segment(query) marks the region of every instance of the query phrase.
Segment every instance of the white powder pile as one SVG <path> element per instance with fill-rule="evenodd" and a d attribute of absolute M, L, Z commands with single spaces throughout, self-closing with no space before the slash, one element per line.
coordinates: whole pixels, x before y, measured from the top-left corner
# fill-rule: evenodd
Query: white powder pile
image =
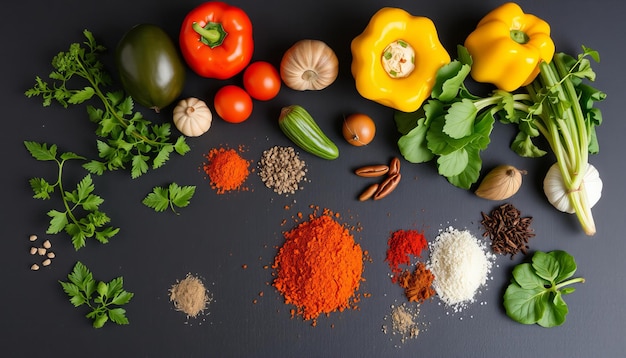
<path fill-rule="evenodd" d="M 442 301 L 456 312 L 463 310 L 467 304 L 474 302 L 476 293 L 480 287 L 486 285 L 495 257 L 486 250 L 486 245 L 482 243 L 468 231 L 461 231 L 449 226 L 447 229 L 441 231 L 437 238 L 430 245 L 431 256 L 428 267 L 435 277 L 433 286 Z"/>

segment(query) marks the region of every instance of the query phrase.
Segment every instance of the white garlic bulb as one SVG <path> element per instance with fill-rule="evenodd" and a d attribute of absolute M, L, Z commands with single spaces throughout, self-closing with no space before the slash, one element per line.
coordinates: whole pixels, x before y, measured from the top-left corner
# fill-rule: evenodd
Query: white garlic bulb
<path fill-rule="evenodd" d="M 212 122 L 212 114 L 205 102 L 193 97 L 181 100 L 174 109 L 173 114 L 173 121 L 178 130 L 185 135 L 189 137 L 196 137 L 201 135 L 208 131 Z"/>
<path fill-rule="evenodd" d="M 549 169 L 544 179 L 543 186 L 545 195 L 551 204 L 560 211 L 572 214 L 575 212 L 573 207 L 570 202 L 568 195 L 568 190 L 565 186 L 558 164 L 554 163 Z M 598 171 L 593 165 L 588 164 L 583 178 L 581 187 L 586 193 L 588 202 L 590 209 L 600 200 L 603 184 Z"/>

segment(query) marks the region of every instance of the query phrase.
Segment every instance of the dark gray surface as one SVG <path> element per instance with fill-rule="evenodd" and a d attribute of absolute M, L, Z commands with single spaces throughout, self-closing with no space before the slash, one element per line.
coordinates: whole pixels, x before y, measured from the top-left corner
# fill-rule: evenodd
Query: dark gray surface
<path fill-rule="evenodd" d="M 175 38 L 182 18 L 199 1 L 57 1 L 53 3 L 25 0 L 7 5 L 1 25 L 3 38 L 2 73 L 3 129 L 0 134 L 5 168 L 1 179 L 4 190 L 2 229 L 2 308 L 0 350 L 5 357 L 83 356 L 166 357 L 260 356 L 379 357 L 406 356 L 455 357 L 619 357 L 625 353 L 624 233 L 626 226 L 623 211 L 626 195 L 621 184 L 625 175 L 622 145 L 626 128 L 622 106 L 625 99 L 622 26 L 625 3 L 618 1 L 520 1 L 523 9 L 550 21 L 557 49 L 576 54 L 582 44 L 599 50 L 603 61 L 596 66 L 597 86 L 609 95 L 601 106 L 605 121 L 598 131 L 602 153 L 591 158 L 604 180 L 603 197 L 594 210 L 598 234 L 586 238 L 573 217 L 556 212 L 545 200 L 539 185 L 552 159 L 523 160 L 507 149 L 514 129 L 497 125 L 489 148 L 484 154 L 484 168 L 507 162 L 529 171 L 521 191 L 509 201 L 533 219 L 536 236 L 531 242 L 532 250 L 564 249 L 573 255 L 586 282 L 566 299 L 571 311 L 564 326 L 548 329 L 515 323 L 506 316 L 500 302 L 512 267 L 523 259 L 499 257 L 491 280 L 474 305 L 461 314 L 451 314 L 436 299 L 421 306 L 420 321 L 429 325 L 419 337 L 404 344 L 381 330 L 392 305 L 405 301 L 400 289 L 390 282 L 384 256 L 389 232 L 400 229 L 421 228 L 432 241 L 440 227 L 451 225 L 481 235 L 480 214 L 496 205 L 449 185 L 430 164 L 413 165 L 403 162 L 403 181 L 394 194 L 383 201 L 360 203 L 355 199 L 365 182 L 350 172 L 359 165 L 386 161 L 398 154 L 392 111 L 359 97 L 350 74 L 350 40 L 362 31 L 372 14 L 384 4 L 375 1 L 232 1 L 248 11 L 255 28 L 255 60 L 267 60 L 277 65 L 284 50 L 302 37 L 325 40 L 340 57 L 340 74 L 337 82 L 324 91 L 299 93 L 284 87 L 277 98 L 267 103 L 255 102 L 253 117 L 241 125 L 232 125 L 216 119 L 209 133 L 188 141 L 193 150 L 184 157 L 174 156 L 165 167 L 134 180 L 125 172 L 109 173 L 95 179 L 97 191 L 106 200 L 102 208 L 122 231 L 106 246 L 92 242 L 76 253 L 65 235 L 45 236 L 48 218 L 44 213 L 60 204 L 32 199 L 28 178 L 54 175 L 54 165 L 34 161 L 22 146 L 24 139 L 58 144 L 60 149 L 95 157 L 94 125 L 88 121 L 83 106 L 65 110 L 56 105 L 43 109 L 39 99 L 27 99 L 22 92 L 32 86 L 35 75 L 47 76 L 52 55 L 81 39 L 84 27 L 92 31 L 100 42 L 111 50 L 125 31 L 139 22 L 157 23 Z M 374 261 L 366 264 L 361 292 L 373 294 L 360 302 L 360 310 L 333 314 L 319 320 L 317 327 L 289 316 L 290 308 L 269 285 L 272 271 L 262 268 L 272 261 L 287 226 L 280 225 L 298 210 L 308 213 L 310 203 L 341 212 L 344 221 L 363 225 L 357 239 Z M 256 162 L 265 148 L 290 144 L 277 127 L 276 120 L 281 106 L 297 103 L 307 107 L 341 149 L 340 159 L 330 162 L 304 154 L 311 180 L 295 196 L 281 197 L 264 187 L 256 174 L 248 179 L 251 191 L 217 196 L 198 169 L 207 150 L 218 145 L 246 145 L 246 157 Z M 137 295 L 127 307 L 131 324 L 94 330 L 83 316 L 84 310 L 72 307 L 56 281 L 64 279 L 78 259 L 87 265 L 98 279 L 107 280 L 123 275 L 126 288 Z M 500 1 L 390 1 L 385 4 L 434 19 L 444 46 L 453 51 L 481 18 Z M 183 314 L 174 310 L 168 298 L 167 288 L 190 272 L 202 276 L 215 298 L 205 317 L 187 322 Z M 199 187 L 191 204 L 176 216 L 167 212 L 158 214 L 143 206 L 140 201 L 155 186 L 172 182 Z M 376 140 L 366 148 L 349 147 L 341 138 L 338 125 L 342 115 L 356 111 L 370 114 L 379 125 Z M 51 239 L 57 256 L 52 266 L 38 272 L 30 272 L 29 234 Z M 201 79 L 190 73 L 183 95 L 209 99 L 223 82 Z M 141 110 L 157 121 L 169 121 L 168 110 L 160 116 Z M 85 173 L 75 168 L 66 172 L 72 181 Z M 113 71 L 111 52 L 103 59 Z M 241 83 L 239 77 L 227 82 Z"/>

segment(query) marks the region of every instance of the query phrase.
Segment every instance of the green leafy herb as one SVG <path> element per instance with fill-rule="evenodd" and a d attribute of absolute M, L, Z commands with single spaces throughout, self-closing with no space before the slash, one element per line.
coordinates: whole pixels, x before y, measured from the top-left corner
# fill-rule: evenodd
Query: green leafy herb
<path fill-rule="evenodd" d="M 59 281 L 63 289 L 68 295 L 72 304 L 76 307 L 86 305 L 92 310 L 85 316 L 93 321 L 93 328 L 101 328 L 109 320 L 120 325 L 125 325 L 129 323 L 125 309 L 118 307 L 127 304 L 132 298 L 134 294 L 123 289 L 123 277 L 116 278 L 107 283 L 102 281 L 96 281 L 88 268 L 80 262 L 77 262 L 72 271 L 68 276 L 69 282 Z"/>
<path fill-rule="evenodd" d="M 150 167 L 156 169 L 164 165 L 174 151 L 183 156 L 190 149 L 182 135 L 173 144 L 170 140 L 170 123 L 154 124 L 147 120 L 138 112 L 133 111 L 134 104 L 132 98 L 121 91 L 113 92 L 105 92 L 104 87 L 111 84 L 111 78 L 98 57 L 106 49 L 97 43 L 91 32 L 84 30 L 85 43 L 73 43 L 67 52 L 61 52 L 52 59 L 54 71 L 49 75 L 50 83 L 37 76 L 35 86 L 24 93 L 28 97 L 39 96 L 43 97 L 43 106 L 49 106 L 54 100 L 66 108 L 70 105 L 80 105 L 93 98 L 98 98 L 102 103 L 102 109 L 87 104 L 88 118 L 98 125 L 96 135 L 104 139 L 96 141 L 100 160 L 93 160 L 83 165 L 90 173 L 100 175 L 105 171 L 124 169 L 129 165 L 132 178 L 136 178 L 147 172 Z M 80 83 L 75 77 L 81 78 L 88 83 L 83 87 L 73 88 L 69 86 Z"/>
<path fill-rule="evenodd" d="M 57 146 L 28 141 L 23 144 L 34 158 L 40 161 L 55 161 L 58 167 L 57 179 L 52 183 L 42 178 L 33 178 L 28 181 L 34 193 L 33 198 L 45 200 L 51 199 L 51 195 L 58 188 L 63 202 L 63 210 L 50 210 L 47 214 L 51 219 L 46 234 L 56 234 L 64 230 L 71 236 L 73 246 L 77 250 L 85 246 L 86 238 L 95 237 L 100 243 L 107 243 L 120 229 L 104 226 L 110 222 L 110 218 L 104 213 L 99 210 L 99 206 L 105 201 L 94 193 L 95 187 L 89 174 L 79 182 L 74 190 L 69 191 L 64 188 L 62 179 L 64 164 L 70 160 L 85 160 L 85 158 L 72 152 L 58 153 Z M 81 218 L 79 214 L 85 214 Z"/>
<path fill-rule="evenodd" d="M 193 197 L 196 187 L 194 186 L 180 186 L 175 183 L 171 183 L 168 188 L 159 187 L 155 187 L 151 193 L 142 201 L 142 203 L 158 212 L 164 211 L 169 207 L 174 212 L 178 214 L 175 209 L 175 206 L 180 208 L 188 206 L 191 198 Z"/>
<path fill-rule="evenodd" d="M 478 180 L 482 164 L 480 152 L 486 149 L 490 142 L 490 137 L 497 113 L 513 118 L 518 116 L 518 108 L 526 106 L 520 102 L 529 96 L 525 94 L 512 94 L 497 90 L 489 97 L 481 98 L 472 94 L 464 84 L 471 68 L 471 58 L 464 47 L 459 46 L 459 58 L 442 67 L 439 71 L 430 98 L 423 107 L 412 113 L 396 112 L 394 117 L 398 129 L 402 135 L 398 142 L 400 152 L 407 161 L 415 163 L 427 162 L 436 157 L 438 172 L 454 185 L 461 188 L 467 189 Z"/>
<path fill-rule="evenodd" d="M 572 278 L 577 268 L 574 258 L 566 252 L 557 250 L 546 253 L 538 251 L 532 256 L 532 263 L 525 263 L 517 265 L 513 270 L 513 277 L 504 294 L 504 306 L 508 316 L 519 323 L 528 324 L 537 324 L 544 327 L 551 327 L 558 326 L 564 323 L 568 312 L 568 307 L 563 298 L 564 295 L 574 292 L 575 288 L 566 286 L 576 283 L 585 283 L 584 278 Z"/>

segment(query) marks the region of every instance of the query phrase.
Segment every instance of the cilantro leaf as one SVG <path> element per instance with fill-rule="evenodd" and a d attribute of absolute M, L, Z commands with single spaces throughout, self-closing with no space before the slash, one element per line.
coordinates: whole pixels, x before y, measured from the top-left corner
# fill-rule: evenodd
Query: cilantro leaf
<path fill-rule="evenodd" d="M 69 282 L 59 281 L 64 291 L 70 298 L 70 302 L 76 307 L 87 305 L 90 310 L 85 316 L 93 321 L 93 328 L 102 328 L 104 324 L 110 320 L 117 324 L 124 325 L 129 324 L 125 309 L 118 307 L 129 303 L 134 294 L 123 289 L 123 277 L 115 278 L 107 283 L 103 281 L 96 281 L 91 272 L 86 266 L 79 261 L 75 265 L 71 273 L 67 275 Z"/>
<path fill-rule="evenodd" d="M 145 205 L 149 207 L 154 209 L 155 211 L 160 212 L 165 211 L 169 206 L 169 194 L 167 189 L 160 187 L 154 187 L 152 193 L 148 194 L 148 196 L 141 202 Z"/>
<path fill-rule="evenodd" d="M 176 183 L 171 183 L 167 188 L 159 187 L 154 187 L 152 192 L 147 195 L 143 200 L 142 203 L 148 207 L 153 209 L 158 212 L 164 211 L 169 207 L 174 213 L 178 214 L 175 209 L 175 207 L 183 208 L 189 205 L 191 199 L 195 193 L 196 186 L 180 186 Z"/>

